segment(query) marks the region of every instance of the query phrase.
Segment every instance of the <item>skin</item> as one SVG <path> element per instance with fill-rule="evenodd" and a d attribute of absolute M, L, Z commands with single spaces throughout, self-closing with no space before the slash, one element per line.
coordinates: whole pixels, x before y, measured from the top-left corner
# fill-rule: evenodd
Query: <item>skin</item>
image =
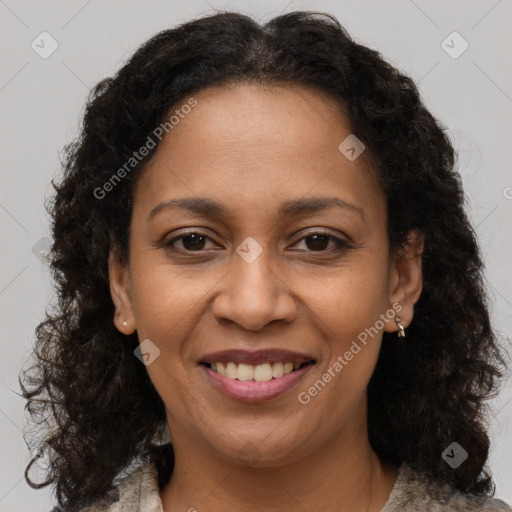
<path fill-rule="evenodd" d="M 383 331 L 392 332 L 399 330 L 393 317 L 306 406 L 296 399 L 299 392 L 308 390 L 349 348 L 358 335 L 398 302 L 404 327 L 412 322 L 414 304 L 420 297 L 422 236 L 411 231 L 408 245 L 399 253 L 390 254 L 387 237 L 386 198 L 374 174 L 368 170 L 362 156 L 350 162 L 337 147 L 352 131 L 343 110 L 326 93 L 293 85 L 267 87 L 249 84 L 209 88 L 193 96 L 199 104 L 163 139 L 135 189 L 128 264 L 120 263 L 112 251 L 110 258 L 110 290 L 116 307 L 114 323 L 126 335 L 137 330 L 140 341 L 150 338 L 161 353 L 146 369 L 165 406 L 177 462 L 171 480 L 160 492 L 164 511 L 190 510 L 209 511 L 241 510 L 260 511 L 380 511 L 387 500 L 397 477 L 397 468 L 381 462 L 369 444 L 367 430 L 367 387 L 378 357 Z M 317 363 L 293 390 L 269 402 L 245 403 L 226 397 L 211 385 L 197 363 L 206 353 L 233 348 L 249 349 L 281 348 L 308 353 Z M 177 208 L 163 209 L 149 220 L 150 211 L 163 202 L 182 197 L 207 197 L 220 203 L 229 211 L 227 217 L 213 218 Z M 362 210 L 336 207 L 286 218 L 277 213 L 282 201 L 312 197 L 338 197 Z M 258 259 L 248 264 L 235 250 L 250 235 L 264 250 Z M 183 228 L 196 228 L 208 237 L 200 244 L 187 237 L 174 242 L 175 251 L 162 245 L 187 231 Z M 336 252 L 333 238 L 318 242 L 308 237 L 321 229 L 351 245 Z"/>

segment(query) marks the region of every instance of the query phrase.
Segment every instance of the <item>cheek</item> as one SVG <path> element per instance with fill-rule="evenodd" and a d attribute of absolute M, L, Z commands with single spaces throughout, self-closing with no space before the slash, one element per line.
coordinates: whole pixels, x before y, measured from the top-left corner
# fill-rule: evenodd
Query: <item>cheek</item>
<path fill-rule="evenodd" d="M 309 383 L 309 387 L 301 387 L 297 392 L 297 399 L 309 409 L 309 421 L 315 423 L 317 418 L 323 418 L 320 429 L 328 429 L 333 425 L 341 425 L 349 418 L 358 416 L 355 411 L 362 407 L 368 385 L 377 363 L 382 337 L 382 328 L 380 316 L 386 312 L 383 299 L 379 292 L 379 287 L 371 286 L 376 281 L 369 281 L 366 289 L 361 287 L 362 282 L 345 283 L 344 288 L 336 287 L 331 290 L 332 297 L 321 310 L 319 327 L 326 337 L 324 354 L 326 358 L 319 367 L 314 380 Z"/>
<path fill-rule="evenodd" d="M 190 267 L 183 272 L 173 268 L 170 264 L 162 263 L 160 258 L 155 258 L 152 254 L 140 255 L 134 254 L 131 271 L 132 277 L 132 304 L 138 327 L 139 337 L 143 337 L 158 340 L 168 349 L 173 348 L 172 344 L 163 342 L 170 339 L 180 339 L 180 333 L 185 332 L 190 323 L 193 319 L 205 296 L 215 283 L 215 279 L 211 272 L 191 271 Z"/>
<path fill-rule="evenodd" d="M 189 368 L 194 363 L 184 355 L 188 346 L 187 341 L 198 324 L 198 312 L 205 295 L 213 284 L 202 274 L 192 277 L 192 271 L 185 277 L 170 266 L 157 261 L 152 253 L 141 251 L 132 258 L 131 272 L 132 276 L 132 303 L 137 326 L 139 342 L 148 339 L 158 347 L 159 355 L 146 369 L 150 378 L 158 393 L 162 398 L 168 410 L 172 410 L 177 414 L 185 414 L 186 406 L 182 405 L 191 400 L 186 390 L 191 388 Z"/>
<path fill-rule="evenodd" d="M 388 275 L 386 262 L 361 257 L 358 264 L 342 269 L 329 280 L 329 284 L 323 287 L 322 293 L 317 296 L 318 305 L 316 309 L 321 322 L 321 328 L 329 342 L 328 364 L 321 370 L 326 371 L 330 369 L 331 374 L 335 374 L 338 382 L 342 381 L 346 391 L 353 386 L 355 390 L 364 388 L 371 376 L 378 357 L 384 324 L 382 317 L 389 310 L 388 293 Z"/>
<path fill-rule="evenodd" d="M 330 334 L 344 340 L 358 335 L 361 331 L 374 325 L 379 316 L 385 312 L 389 302 L 388 271 L 387 263 L 383 259 L 379 260 L 369 253 L 354 257 L 350 263 L 338 269 L 327 278 L 315 283 L 315 278 L 304 285 L 309 289 L 308 295 L 310 304 L 316 304 L 316 310 L 329 329 Z"/>

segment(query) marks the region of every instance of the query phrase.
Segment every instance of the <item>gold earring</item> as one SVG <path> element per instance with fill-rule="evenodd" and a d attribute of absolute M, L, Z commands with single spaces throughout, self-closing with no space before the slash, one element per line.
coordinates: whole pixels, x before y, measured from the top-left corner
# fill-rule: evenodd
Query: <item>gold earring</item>
<path fill-rule="evenodd" d="M 396 322 L 399 328 L 398 337 L 405 337 L 405 331 L 403 326 L 400 322 L 402 321 L 401 317 L 397 316 L 396 318 Z"/>

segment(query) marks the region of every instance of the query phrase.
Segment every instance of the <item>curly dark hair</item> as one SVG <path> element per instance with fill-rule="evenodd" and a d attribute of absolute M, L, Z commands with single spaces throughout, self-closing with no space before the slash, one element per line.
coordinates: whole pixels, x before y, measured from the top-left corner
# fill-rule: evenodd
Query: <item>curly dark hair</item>
<path fill-rule="evenodd" d="M 461 180 L 455 168 L 455 152 L 443 127 L 427 110 L 412 79 L 385 61 L 380 53 L 354 41 L 333 15 L 315 12 L 291 12 L 261 24 L 242 14 L 222 11 L 159 33 L 143 44 L 114 76 L 100 81 L 89 94 L 79 138 L 64 148 L 63 177 L 47 205 L 52 221 L 51 271 L 59 297 L 37 329 L 32 365 L 19 380 L 33 422 L 55 452 L 44 483 L 34 483 L 28 475 L 33 459 L 26 467 L 25 478 L 34 489 L 54 484 L 59 503 L 70 507 L 87 502 L 112 487 L 118 476 L 139 461 L 155 461 L 160 469 L 160 485 L 169 479 L 174 465 L 172 445 L 155 443 L 167 425 L 164 404 L 133 351 L 138 345 L 137 332 L 127 337 L 114 328 L 114 307 L 109 290 L 108 253 L 113 248 L 121 261 L 126 263 L 134 186 L 157 148 L 152 149 L 108 194 L 108 199 L 99 199 L 96 192 L 144 144 L 150 134 L 184 98 L 207 87 L 231 84 L 298 85 L 329 94 L 347 112 L 353 133 L 367 146 L 364 155 L 370 160 L 387 197 L 389 251 L 404 247 L 407 233 L 417 228 L 424 234 L 423 287 L 405 343 L 397 343 L 396 335 L 384 333 L 379 359 L 368 389 L 369 442 L 381 459 L 397 464 L 404 462 L 460 490 L 483 495 L 494 494 L 494 485 L 486 464 L 490 443 L 485 422 L 486 401 L 496 394 L 507 367 L 498 335 L 491 329 L 483 278 L 483 265 L 476 238 L 465 211 Z M 456 471 L 443 462 L 441 452 L 455 440 L 471 455 Z"/>

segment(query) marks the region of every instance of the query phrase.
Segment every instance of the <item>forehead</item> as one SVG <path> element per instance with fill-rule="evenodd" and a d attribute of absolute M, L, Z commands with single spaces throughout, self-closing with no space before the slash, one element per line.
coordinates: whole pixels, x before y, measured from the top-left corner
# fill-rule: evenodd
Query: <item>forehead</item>
<path fill-rule="evenodd" d="M 196 106 L 180 116 L 179 120 L 159 144 L 141 179 L 136 195 L 139 203 L 143 201 L 150 210 L 161 202 L 177 197 L 214 196 L 222 203 L 237 202 L 236 207 L 269 208 L 274 200 L 292 199 L 311 193 L 316 196 L 337 193 L 346 201 L 364 203 L 382 200 L 382 192 L 375 177 L 361 157 L 351 161 L 340 151 L 339 146 L 351 133 L 351 126 L 342 106 L 325 92 L 295 85 L 264 86 L 251 84 L 211 87 L 193 95 Z M 172 108 L 175 113 L 189 98 L 185 98 Z"/>
<path fill-rule="evenodd" d="M 290 157 L 294 154 L 299 158 L 303 155 L 313 156 L 321 151 L 326 151 L 332 156 L 337 155 L 340 135 L 351 133 L 350 124 L 342 106 L 326 93 L 316 89 L 311 90 L 299 85 L 271 85 L 242 84 L 208 88 L 194 95 L 197 105 L 188 115 L 184 116 L 168 135 L 169 145 L 188 147 L 201 147 L 221 157 L 221 151 L 226 150 L 231 155 L 236 152 L 247 159 L 255 157 L 257 152 L 264 150 L 259 156 L 258 160 L 266 156 L 279 154 Z"/>

